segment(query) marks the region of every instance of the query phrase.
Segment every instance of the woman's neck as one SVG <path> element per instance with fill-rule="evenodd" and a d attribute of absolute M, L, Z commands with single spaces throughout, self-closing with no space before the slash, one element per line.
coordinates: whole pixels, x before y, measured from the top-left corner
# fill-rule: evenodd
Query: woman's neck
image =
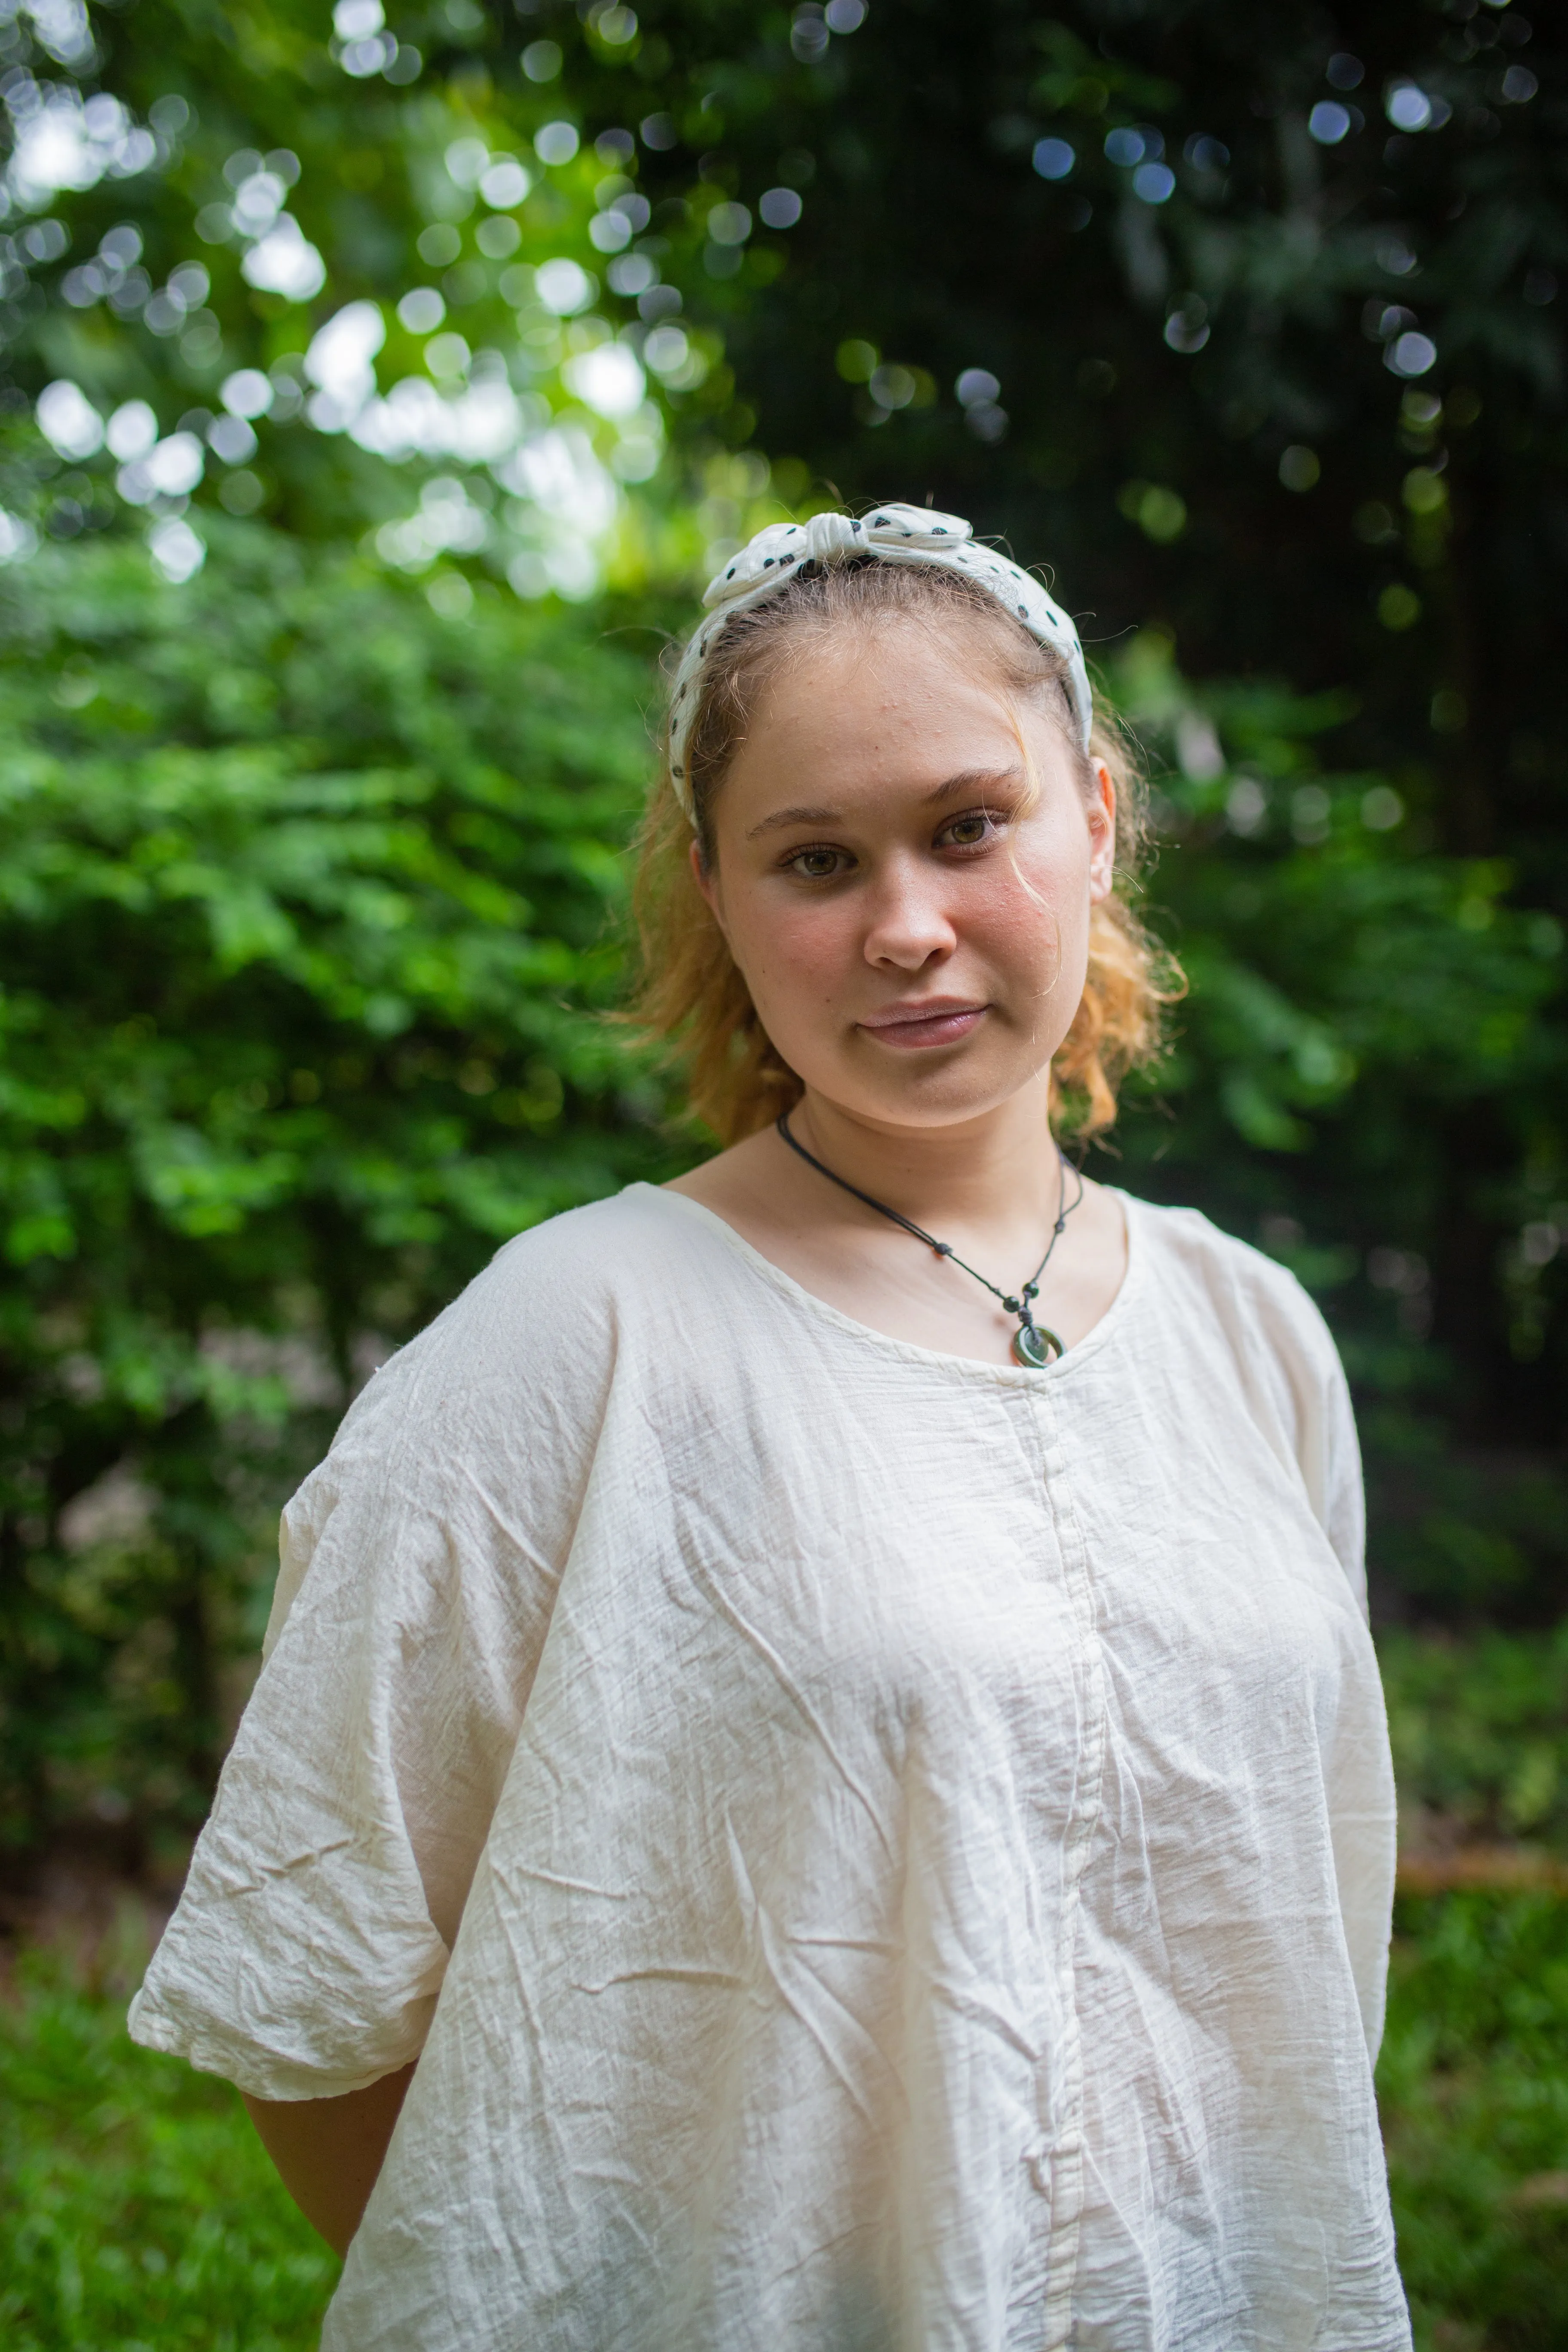
<path fill-rule="evenodd" d="M 1048 1125 L 1048 1072 L 979 1116 L 953 1123 L 895 1125 L 850 1110 L 809 1088 L 790 1115 L 790 1129 L 801 1143 L 842 1179 L 931 1231 L 949 1223 L 971 1229 L 1009 1221 L 1056 1200 L 1060 1180 L 1058 1153 Z"/>
<path fill-rule="evenodd" d="M 1011 1294 L 1039 1263 L 1066 1198 L 1072 1213 L 1037 1297 L 1037 1318 L 1070 1348 L 1094 1327 L 1118 1292 L 1126 1265 L 1125 1225 L 1115 1196 L 1067 1174 L 1048 1128 L 1047 1079 L 977 1118 L 918 1126 L 873 1119 L 809 1092 L 790 1115 L 791 1133 L 824 1170 L 950 1245 L 984 1281 L 930 1251 L 807 1165 L 769 1127 L 676 1180 L 669 1186 L 713 1213 L 798 1284 L 858 1323 L 919 1346 L 981 1360 L 1012 1364 L 1016 1318 L 984 1285 L 995 1281 Z"/>

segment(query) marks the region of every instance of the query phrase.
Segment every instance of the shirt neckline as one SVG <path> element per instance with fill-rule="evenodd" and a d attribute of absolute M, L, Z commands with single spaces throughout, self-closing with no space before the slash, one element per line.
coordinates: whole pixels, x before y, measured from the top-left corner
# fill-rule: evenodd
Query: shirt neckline
<path fill-rule="evenodd" d="M 1028 1389 L 1070 1378 L 1077 1368 L 1100 1351 L 1125 1320 L 1143 1286 L 1146 1249 L 1142 1203 L 1119 1187 L 1107 1186 L 1122 1206 L 1128 1260 L 1121 1284 L 1105 1313 L 1084 1338 L 1048 1366 L 1037 1370 L 931 1349 L 888 1334 L 850 1316 L 804 1286 L 748 1241 L 721 1215 L 688 1195 L 638 1181 L 626 1191 L 647 1195 L 684 1214 L 696 1217 L 749 1267 L 804 1310 L 888 1354 L 966 1378 Z"/>

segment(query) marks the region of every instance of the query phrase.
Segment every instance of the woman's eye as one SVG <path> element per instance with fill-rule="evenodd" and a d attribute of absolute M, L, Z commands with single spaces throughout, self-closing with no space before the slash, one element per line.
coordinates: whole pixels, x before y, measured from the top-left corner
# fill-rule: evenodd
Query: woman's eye
<path fill-rule="evenodd" d="M 844 854 L 837 849 L 826 847 L 814 847 L 796 852 L 787 861 L 788 868 L 806 879 L 832 879 L 841 871 Z"/>
<path fill-rule="evenodd" d="M 982 845 L 996 829 L 994 818 L 986 811 L 975 811 L 955 819 L 937 835 L 937 846 L 966 847 Z"/>

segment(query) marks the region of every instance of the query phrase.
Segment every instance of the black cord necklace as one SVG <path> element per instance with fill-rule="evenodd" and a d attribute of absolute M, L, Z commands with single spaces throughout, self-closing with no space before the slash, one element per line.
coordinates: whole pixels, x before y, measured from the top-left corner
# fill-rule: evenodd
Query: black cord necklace
<path fill-rule="evenodd" d="M 1011 1350 L 1016 1362 L 1029 1369 L 1042 1369 L 1065 1353 L 1063 1343 L 1054 1331 L 1035 1322 L 1031 1307 L 1044 1273 L 1069 1215 L 1082 1202 L 1085 1188 L 1081 1173 L 1078 1172 L 1078 1190 L 1070 1204 L 1066 1198 L 1067 1161 L 1058 1151 L 1061 1182 L 1058 1213 L 1042 1261 L 1016 1297 L 1005 1292 L 957 1256 L 952 1245 L 935 1239 L 917 1224 L 839 1176 L 807 1150 L 791 1132 L 786 1113 L 781 1113 L 775 1123 L 777 1131 L 788 1147 L 823 1176 L 924 1244 L 940 1258 L 946 1259 L 976 1280 L 999 1301 L 1005 1311 L 1019 1318 L 1019 1327 L 1011 1339 Z"/>

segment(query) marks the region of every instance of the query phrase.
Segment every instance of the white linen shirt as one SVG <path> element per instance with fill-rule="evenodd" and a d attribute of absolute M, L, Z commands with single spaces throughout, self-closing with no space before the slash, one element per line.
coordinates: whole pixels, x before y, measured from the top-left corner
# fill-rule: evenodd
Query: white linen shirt
<path fill-rule="evenodd" d="M 524 1234 L 369 1386 L 288 1512 L 268 1653 L 174 1919 L 132 2011 L 134 2035 L 272 2100 L 332 2095 L 420 2061 L 323 2332 L 323 2352 L 1401 2352 L 1408 2344 L 1373 2092 L 1394 1873 L 1394 1801 L 1380 1683 L 1364 1619 L 1359 1465 L 1342 1372 L 1320 1317 L 1289 1275 L 1195 1215 L 1127 1201 L 1130 1271 L 1102 1323 L 1044 1371 L 953 1358 L 875 1333 L 809 1294 L 687 1197 L 637 1186 Z"/>

